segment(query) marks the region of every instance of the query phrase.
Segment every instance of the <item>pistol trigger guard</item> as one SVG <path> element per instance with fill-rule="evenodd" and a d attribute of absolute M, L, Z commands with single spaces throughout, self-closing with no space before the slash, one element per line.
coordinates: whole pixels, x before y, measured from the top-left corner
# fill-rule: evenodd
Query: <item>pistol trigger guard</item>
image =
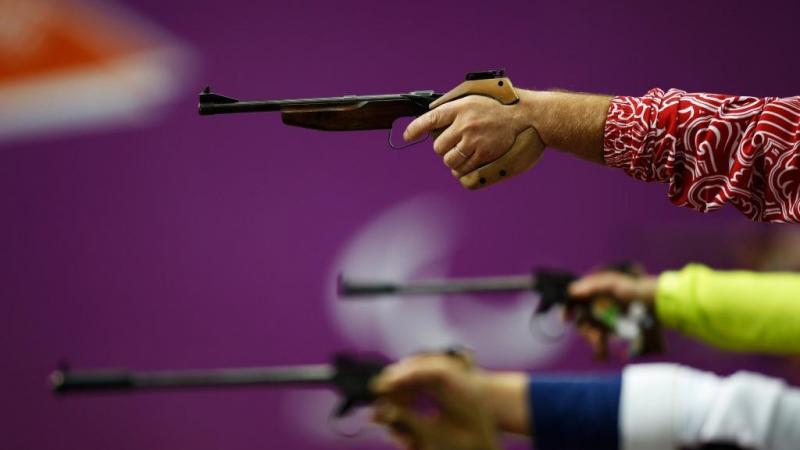
<path fill-rule="evenodd" d="M 337 415 L 336 411 L 342 408 L 337 405 L 337 409 L 327 416 L 327 423 L 332 432 L 340 437 L 349 438 L 355 438 L 362 434 L 364 427 L 360 425 L 350 428 L 341 425 L 346 421 L 345 416 Z M 357 421 L 353 420 L 354 424 Z"/>
<path fill-rule="evenodd" d="M 422 143 L 428 139 L 429 135 L 424 138 L 401 145 L 397 146 L 393 144 L 392 135 L 393 137 L 393 131 L 394 127 L 389 129 L 388 139 L 388 143 L 389 147 L 396 150 L 400 150 Z"/>
<path fill-rule="evenodd" d="M 562 339 L 567 334 L 566 327 L 562 328 L 562 331 L 558 333 L 552 333 L 546 332 L 544 327 L 542 325 L 543 321 L 547 318 L 547 314 L 540 314 L 533 312 L 530 316 L 528 326 L 530 334 L 547 342 L 556 342 Z"/>

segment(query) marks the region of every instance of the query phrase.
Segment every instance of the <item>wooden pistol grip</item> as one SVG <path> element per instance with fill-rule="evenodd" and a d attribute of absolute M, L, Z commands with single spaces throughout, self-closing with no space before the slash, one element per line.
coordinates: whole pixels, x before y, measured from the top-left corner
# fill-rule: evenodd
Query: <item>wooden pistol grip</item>
<path fill-rule="evenodd" d="M 532 126 L 519 134 L 511 147 L 504 155 L 494 161 L 476 169 L 466 174 L 459 179 L 462 186 L 471 190 L 479 189 L 496 183 L 519 174 L 534 166 L 544 151 L 544 145 L 537 131 Z"/>
<path fill-rule="evenodd" d="M 430 110 L 445 103 L 469 95 L 482 95 L 492 98 L 505 105 L 515 104 L 519 99 L 509 78 L 508 77 L 465 81 L 460 84 L 430 104 Z"/>

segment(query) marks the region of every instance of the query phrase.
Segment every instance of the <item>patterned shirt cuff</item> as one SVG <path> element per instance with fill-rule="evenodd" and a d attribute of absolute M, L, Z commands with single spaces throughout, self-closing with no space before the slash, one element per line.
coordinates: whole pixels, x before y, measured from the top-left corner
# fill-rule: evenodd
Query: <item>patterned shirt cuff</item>
<path fill-rule="evenodd" d="M 642 145 L 646 131 L 644 122 L 639 113 L 642 103 L 639 97 L 618 96 L 613 98 L 608 111 L 604 129 L 604 147 L 603 151 L 605 164 L 611 167 L 627 169 L 631 167 L 638 150 Z"/>

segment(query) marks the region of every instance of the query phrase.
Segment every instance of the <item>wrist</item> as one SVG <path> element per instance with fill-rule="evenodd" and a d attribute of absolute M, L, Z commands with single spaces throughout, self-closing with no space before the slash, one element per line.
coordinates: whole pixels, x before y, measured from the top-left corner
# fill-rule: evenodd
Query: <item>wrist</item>
<path fill-rule="evenodd" d="M 523 434 L 529 434 L 528 405 L 527 393 L 528 381 L 528 375 L 521 372 L 494 372 L 486 371 L 478 374 L 482 403 L 489 412 L 498 428 L 502 431 Z"/>
<path fill-rule="evenodd" d="M 526 128 L 531 127 L 535 128 L 539 134 L 545 146 L 552 146 L 551 138 L 548 134 L 549 112 L 552 106 L 548 106 L 551 101 L 552 93 L 545 91 L 538 91 L 518 89 L 517 92 L 520 99 L 519 104 L 519 120 L 524 123 Z"/>
<path fill-rule="evenodd" d="M 535 91 L 518 89 L 517 93 L 520 98 L 520 114 L 528 124 L 536 129 L 545 146 L 563 151 L 593 162 L 603 164 L 603 143 L 605 122 L 612 97 L 601 95 L 574 93 L 562 91 Z"/>
<path fill-rule="evenodd" d="M 651 306 L 655 305 L 656 299 L 656 292 L 658 284 L 658 277 L 650 275 L 644 275 L 639 280 L 639 297 L 642 301 Z"/>

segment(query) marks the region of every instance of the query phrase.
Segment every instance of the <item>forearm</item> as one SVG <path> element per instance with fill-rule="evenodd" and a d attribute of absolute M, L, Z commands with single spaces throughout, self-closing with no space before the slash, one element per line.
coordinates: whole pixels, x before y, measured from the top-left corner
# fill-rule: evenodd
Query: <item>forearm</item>
<path fill-rule="evenodd" d="M 589 94 L 554 91 L 540 91 L 518 90 L 524 120 L 538 131 L 543 142 L 549 147 L 558 149 L 590 161 L 603 164 L 603 153 L 604 126 L 612 98 L 608 96 Z"/>
<path fill-rule="evenodd" d="M 527 390 L 529 379 L 527 374 L 520 372 L 486 372 L 482 377 L 483 391 L 485 404 L 495 417 L 498 428 L 506 432 L 521 434 L 530 434 L 529 423 L 529 411 Z"/>
<path fill-rule="evenodd" d="M 744 271 L 715 271 L 700 265 L 690 265 L 680 271 L 666 272 L 660 276 L 656 293 L 656 311 L 663 324 L 716 346 L 732 350 L 788 354 L 800 354 L 800 304 L 797 300 L 800 289 L 800 275 L 792 273 L 760 273 Z"/>
<path fill-rule="evenodd" d="M 787 387 L 782 381 L 747 372 L 740 372 L 728 377 L 719 377 L 713 374 L 673 364 L 645 364 L 628 366 L 624 371 L 619 425 L 622 433 L 622 448 L 692 448 L 711 443 L 729 443 L 745 448 L 776 450 L 795 448 L 800 434 L 795 424 L 800 410 L 800 393 L 795 389 Z"/>

